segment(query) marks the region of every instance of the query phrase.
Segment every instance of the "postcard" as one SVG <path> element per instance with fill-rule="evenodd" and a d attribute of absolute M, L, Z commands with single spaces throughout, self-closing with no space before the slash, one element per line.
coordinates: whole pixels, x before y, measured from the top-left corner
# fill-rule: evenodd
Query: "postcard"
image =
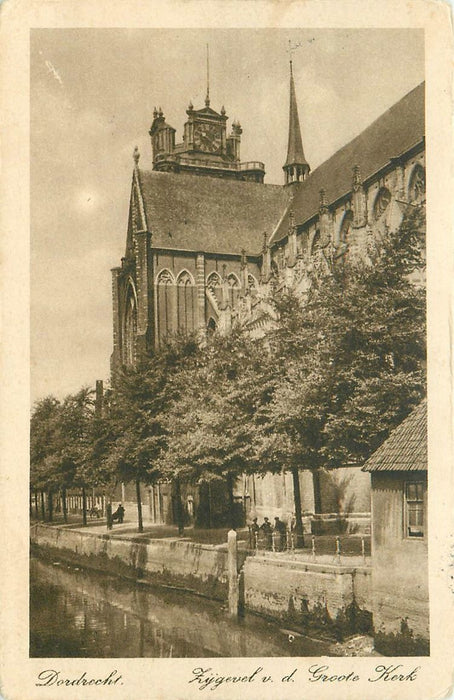
<path fill-rule="evenodd" d="M 449 5 L 435 2 L 319 1 L 66 2 L 4 0 L 1 10 L 3 129 L 2 527 L 3 536 L 1 693 L 5 700 L 91 697 L 154 700 L 184 698 L 422 698 L 449 697 L 453 687 L 453 541 L 451 331 L 452 229 L 452 23 Z"/>

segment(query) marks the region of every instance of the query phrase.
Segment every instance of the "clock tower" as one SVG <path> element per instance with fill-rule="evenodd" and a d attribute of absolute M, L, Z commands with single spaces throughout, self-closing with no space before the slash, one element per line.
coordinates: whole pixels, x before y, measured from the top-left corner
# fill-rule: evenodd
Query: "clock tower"
<path fill-rule="evenodd" d="M 240 145 L 242 130 L 239 122 L 233 121 L 231 133 L 227 136 L 227 115 L 223 106 L 218 113 L 210 107 L 209 93 L 207 92 L 204 108 L 195 110 L 191 102 L 186 110 L 187 120 L 184 126 L 183 143 L 175 143 L 175 129 L 167 124 L 161 109 L 154 111 L 152 124 L 149 133 L 151 137 L 153 153 L 153 169 L 161 171 L 182 172 L 263 183 L 265 171 L 263 163 L 257 161 L 244 163 L 240 162 Z"/>

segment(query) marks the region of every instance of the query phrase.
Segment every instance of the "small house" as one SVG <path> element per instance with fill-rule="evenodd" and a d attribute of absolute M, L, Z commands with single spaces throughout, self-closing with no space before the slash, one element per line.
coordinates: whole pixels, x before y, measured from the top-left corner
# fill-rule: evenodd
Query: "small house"
<path fill-rule="evenodd" d="M 371 473 L 371 517 L 373 617 L 376 649 L 382 653 L 396 655 L 420 655 L 429 653 L 429 619 L 427 501 L 427 403 L 425 399 L 390 435 L 386 441 L 372 454 L 362 469 Z"/>

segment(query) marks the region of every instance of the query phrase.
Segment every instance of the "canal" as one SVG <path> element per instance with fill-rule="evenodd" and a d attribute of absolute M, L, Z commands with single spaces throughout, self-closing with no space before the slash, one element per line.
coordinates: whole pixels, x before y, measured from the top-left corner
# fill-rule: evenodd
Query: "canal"
<path fill-rule="evenodd" d="M 101 573 L 84 570 L 60 561 L 49 561 L 33 556 L 30 565 L 30 657 L 232 657 L 317 656 L 329 654 L 330 643 L 298 635 L 291 635 L 277 625 L 253 615 L 247 615 L 239 621 L 230 621 L 222 604 L 186 593 L 166 588 L 154 588 Z"/>

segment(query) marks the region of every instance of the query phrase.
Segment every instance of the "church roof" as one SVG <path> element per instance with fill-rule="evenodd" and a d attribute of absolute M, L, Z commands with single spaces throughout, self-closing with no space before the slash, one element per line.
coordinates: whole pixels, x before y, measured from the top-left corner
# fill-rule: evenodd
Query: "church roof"
<path fill-rule="evenodd" d="M 237 254 L 244 248 L 248 254 L 259 254 L 262 248 L 264 232 L 271 233 L 275 228 L 287 205 L 289 194 L 282 186 L 264 184 L 189 174 L 140 170 L 140 182 L 148 228 L 152 235 L 152 246 L 172 249 Z"/>
<path fill-rule="evenodd" d="M 327 203 L 331 203 L 351 191 L 352 173 L 354 165 L 359 165 L 363 181 L 387 165 L 392 158 L 397 157 L 422 141 L 425 133 L 424 108 L 424 82 L 410 92 L 390 108 L 361 133 L 313 171 L 304 182 L 296 186 L 292 206 L 296 223 L 301 225 L 318 213 L 320 190 L 325 189 Z M 271 241 L 276 243 L 288 234 L 288 211 Z"/>
<path fill-rule="evenodd" d="M 287 157 L 286 162 L 284 167 L 295 164 L 308 165 L 304 153 L 301 134 L 294 81 L 292 69 L 292 65 L 290 62 L 290 93 L 289 116 L 289 131 Z"/>
<path fill-rule="evenodd" d="M 388 438 L 372 455 L 365 463 L 363 470 L 371 472 L 382 471 L 427 471 L 427 401 L 423 400 L 403 422 L 393 430 Z"/>

